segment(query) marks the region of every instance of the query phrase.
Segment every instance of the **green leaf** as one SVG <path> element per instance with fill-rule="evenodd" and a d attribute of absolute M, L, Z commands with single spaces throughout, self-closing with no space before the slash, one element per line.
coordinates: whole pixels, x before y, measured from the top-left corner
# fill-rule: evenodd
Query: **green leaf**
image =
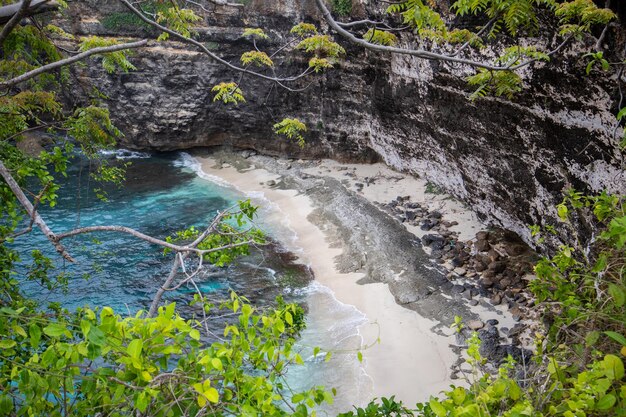
<path fill-rule="evenodd" d="M 597 342 L 601 334 L 597 331 L 591 331 L 586 335 L 585 340 L 587 346 L 594 346 Z"/>
<path fill-rule="evenodd" d="M 0 415 L 10 415 L 10 413 L 13 408 L 13 402 L 11 398 L 7 395 L 0 395 Z"/>
<path fill-rule="evenodd" d="M 596 405 L 595 409 L 605 411 L 611 409 L 617 401 L 616 397 L 612 394 L 606 394 L 600 399 Z"/>
<path fill-rule="evenodd" d="M 54 338 L 58 338 L 64 334 L 70 337 L 71 335 L 67 329 L 65 325 L 57 323 L 52 323 L 44 328 L 43 331 L 47 336 Z"/>
<path fill-rule="evenodd" d="M 357 358 L 359 362 L 363 362 L 363 355 L 361 351 L 358 351 L 357 354 Z"/>
<path fill-rule="evenodd" d="M 134 339 L 128 344 L 127 348 L 127 352 L 131 358 L 138 359 L 140 358 L 143 347 L 143 341 L 140 339 Z"/>
<path fill-rule="evenodd" d="M 33 323 L 29 326 L 30 343 L 32 348 L 37 348 L 39 344 L 41 337 L 42 332 L 40 328 L 37 324 Z"/>
<path fill-rule="evenodd" d="M 456 406 L 463 404 L 465 400 L 466 396 L 466 392 L 464 388 L 460 387 L 456 387 L 452 392 L 452 398 Z"/>
<path fill-rule="evenodd" d="M 214 368 L 221 371 L 222 369 L 223 371 L 223 366 L 222 361 L 218 358 L 214 358 L 212 359 L 211 360 L 211 364 L 213 367 Z"/>
<path fill-rule="evenodd" d="M 625 294 L 623 289 L 615 284 L 611 283 L 610 283 L 608 287 L 608 290 L 609 294 L 613 299 L 617 307 L 621 307 L 625 304 L 626 300 L 626 294 Z"/>
<path fill-rule="evenodd" d="M 605 356 L 603 361 L 604 367 L 607 377 L 608 377 L 614 380 L 621 380 L 624 376 L 624 365 L 621 359 L 614 355 L 609 354 Z"/>
<path fill-rule="evenodd" d="M 566 205 L 562 203 L 558 205 L 557 206 L 557 214 L 559 218 L 563 221 L 567 221 L 568 217 L 568 209 Z"/>
<path fill-rule="evenodd" d="M 100 328 L 96 327 L 92 327 L 88 334 L 87 338 L 89 342 L 95 346 L 100 347 L 104 346 L 106 342 L 106 338 L 104 333 Z"/>
<path fill-rule="evenodd" d="M 203 392 L 203 394 L 210 402 L 214 403 L 218 403 L 219 399 L 219 395 L 218 391 L 215 388 L 211 387 L 209 388 Z"/>
<path fill-rule="evenodd" d="M 433 412 L 439 417 L 445 417 L 447 413 L 447 412 L 445 408 L 440 402 L 433 398 L 429 402 L 430 407 Z"/>
<path fill-rule="evenodd" d="M 605 331 L 604 333 L 612 339 L 619 343 L 623 346 L 626 346 L 626 337 L 616 332 L 612 331 Z"/>
<path fill-rule="evenodd" d="M 27 337 L 27 335 L 25 331 L 22 327 L 17 325 L 13 325 L 12 328 L 15 333 L 25 338 Z"/>
<path fill-rule="evenodd" d="M 0 341 L 0 349 L 8 349 L 13 348 L 17 344 L 14 340 L 6 339 Z"/>
<path fill-rule="evenodd" d="M 135 400 L 135 405 L 140 412 L 145 412 L 150 402 L 150 398 L 147 392 L 141 392 L 137 397 Z"/>

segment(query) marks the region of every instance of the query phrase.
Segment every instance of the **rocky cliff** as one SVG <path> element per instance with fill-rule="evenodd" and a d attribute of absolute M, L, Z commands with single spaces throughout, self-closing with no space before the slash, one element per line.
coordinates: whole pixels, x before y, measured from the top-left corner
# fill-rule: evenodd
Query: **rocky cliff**
<path fill-rule="evenodd" d="M 74 68 L 76 88 L 67 95 L 73 100 L 86 100 L 95 88 L 112 98 L 105 101 L 111 109 L 117 125 L 126 133 L 121 146 L 137 149 L 169 150 L 221 145 L 253 149 L 269 154 L 306 158 L 330 158 L 353 161 L 382 160 L 394 168 L 422 176 L 465 201 L 489 221 L 514 231 L 530 242 L 527 225 L 555 221 L 554 203 L 561 199 L 563 189 L 626 191 L 623 157 L 618 145 L 621 129 L 616 127 L 617 82 L 584 77 L 584 64 L 576 60 L 572 51 L 569 58 L 525 73 L 526 90 L 513 100 L 490 98 L 470 102 L 463 77 L 471 70 L 402 56 L 376 55 L 345 44 L 348 58 L 335 69 L 317 78 L 304 91 L 291 92 L 247 76 L 242 81 L 247 103 L 229 107 L 212 102 L 211 86 L 223 81 L 239 80 L 239 75 L 226 70 L 184 43 L 154 43 L 136 53 L 132 60 L 139 70 L 130 73 L 107 75 L 94 66 Z M 236 62 L 242 52 L 252 49 L 251 43 L 240 36 L 244 27 L 264 27 L 273 40 L 260 46 L 273 51 L 287 40 L 289 29 L 300 20 L 320 22 L 313 0 L 252 1 L 242 8 L 211 6 L 211 12 L 199 35 L 207 47 L 231 62 Z M 70 17 L 76 31 L 86 34 L 144 36 L 151 31 L 141 26 L 127 26 L 120 23 L 127 17 L 123 6 L 114 0 L 100 1 L 90 0 L 76 4 Z M 272 134 L 271 125 L 289 115 L 306 121 L 309 128 L 304 149 Z M 295 74 L 304 68 L 304 60 L 296 54 L 288 56 L 278 71 Z"/>

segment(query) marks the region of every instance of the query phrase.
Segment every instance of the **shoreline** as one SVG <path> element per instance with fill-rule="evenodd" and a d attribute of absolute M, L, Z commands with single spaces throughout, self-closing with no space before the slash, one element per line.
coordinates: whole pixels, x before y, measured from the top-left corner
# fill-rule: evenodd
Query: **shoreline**
<path fill-rule="evenodd" d="M 494 309 L 471 309 L 464 303 L 446 296 L 436 288 L 445 278 L 445 271 L 432 264 L 421 247 L 409 242 L 410 238 L 423 235 L 419 228 L 403 226 L 375 207 L 374 203 L 409 194 L 445 211 L 447 218 L 458 220 L 457 233 L 466 240 L 483 227 L 471 212 L 444 195 L 426 195 L 427 184 L 421 180 L 398 173 L 383 165 L 341 164 L 326 160 L 318 162 L 290 161 L 258 156 L 244 158 L 239 153 L 221 152 L 193 155 L 208 180 L 220 179 L 247 195 L 260 196 L 272 205 L 279 221 L 294 234 L 291 248 L 313 271 L 316 281 L 330 289 L 339 302 L 354 307 L 367 318 L 367 322 L 357 327 L 364 346 L 372 345 L 362 351 L 365 371 L 373 382 L 373 391 L 367 399 L 394 396 L 409 406 L 429 398 L 453 383 L 452 370 L 458 363 L 459 355 L 450 347 L 456 345 L 454 332 L 447 327 L 457 314 L 466 318 L 503 319 L 503 314 Z M 358 192 L 350 190 L 363 176 L 376 179 L 366 186 L 356 185 Z M 390 246 L 398 253 L 377 253 L 385 246 Z M 395 259 L 410 251 L 415 259 Z M 403 247 L 394 244 L 393 238 L 402 239 Z M 345 174 L 354 173 L 352 182 Z M 383 220 L 381 224 L 371 223 Z"/>

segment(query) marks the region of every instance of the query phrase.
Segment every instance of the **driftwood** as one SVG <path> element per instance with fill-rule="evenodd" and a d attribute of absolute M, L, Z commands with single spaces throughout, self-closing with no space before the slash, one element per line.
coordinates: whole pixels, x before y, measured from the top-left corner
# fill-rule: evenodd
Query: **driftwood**
<path fill-rule="evenodd" d="M 28 17 L 45 12 L 57 10 L 59 8 L 59 4 L 54 0 L 31 0 L 30 4 L 22 17 Z M 19 12 L 23 2 L 23 1 L 0 7 L 0 24 L 7 24 L 15 14 Z"/>

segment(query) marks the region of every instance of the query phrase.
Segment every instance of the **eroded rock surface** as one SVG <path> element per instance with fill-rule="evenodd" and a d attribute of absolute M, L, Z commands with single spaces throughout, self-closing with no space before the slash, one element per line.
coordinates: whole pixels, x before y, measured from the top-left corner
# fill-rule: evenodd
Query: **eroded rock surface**
<path fill-rule="evenodd" d="M 525 73 L 526 90 L 512 101 L 492 97 L 471 103 L 463 76 L 471 73 L 470 68 L 451 68 L 443 64 L 401 56 L 376 55 L 345 44 L 349 58 L 332 71 L 321 76 L 305 91 L 292 93 L 247 76 L 242 83 L 248 103 L 229 107 L 212 101 L 211 87 L 222 81 L 238 80 L 240 76 L 225 69 L 187 45 L 175 43 L 153 44 L 135 53 L 133 60 L 139 71 L 109 76 L 93 66 L 73 68 L 77 88 L 67 94 L 71 100 L 86 100 L 96 87 L 112 99 L 105 100 L 125 136 L 121 146 L 137 149 L 171 150 L 205 146 L 225 145 L 256 150 L 267 154 L 306 158 L 328 157 L 346 161 L 383 161 L 396 169 L 420 175 L 468 203 L 487 220 L 519 234 L 526 242 L 531 242 L 527 225 L 556 222 L 555 202 L 560 201 L 563 189 L 626 191 L 623 158 L 618 146 L 621 129 L 615 129 L 616 86 L 584 75 L 584 64 L 571 57 Z M 264 27 L 273 40 L 260 46 L 273 51 L 287 39 L 289 29 L 300 20 L 319 22 L 314 0 L 251 1 L 246 7 L 234 9 L 215 5 L 199 36 L 208 48 L 231 62 L 237 62 L 242 52 L 252 49 L 252 44 L 240 36 L 244 27 Z M 89 0 L 78 5 L 81 12 L 72 16 L 75 29 L 85 34 L 144 36 L 151 31 L 142 28 L 125 31 L 122 27 L 106 29 L 101 22 L 116 13 L 124 13 L 123 6 L 114 0 L 101 1 Z M 271 125 L 285 117 L 298 117 L 310 127 L 305 148 L 272 135 Z M 299 73 L 307 62 L 296 54 L 280 71 Z"/>

